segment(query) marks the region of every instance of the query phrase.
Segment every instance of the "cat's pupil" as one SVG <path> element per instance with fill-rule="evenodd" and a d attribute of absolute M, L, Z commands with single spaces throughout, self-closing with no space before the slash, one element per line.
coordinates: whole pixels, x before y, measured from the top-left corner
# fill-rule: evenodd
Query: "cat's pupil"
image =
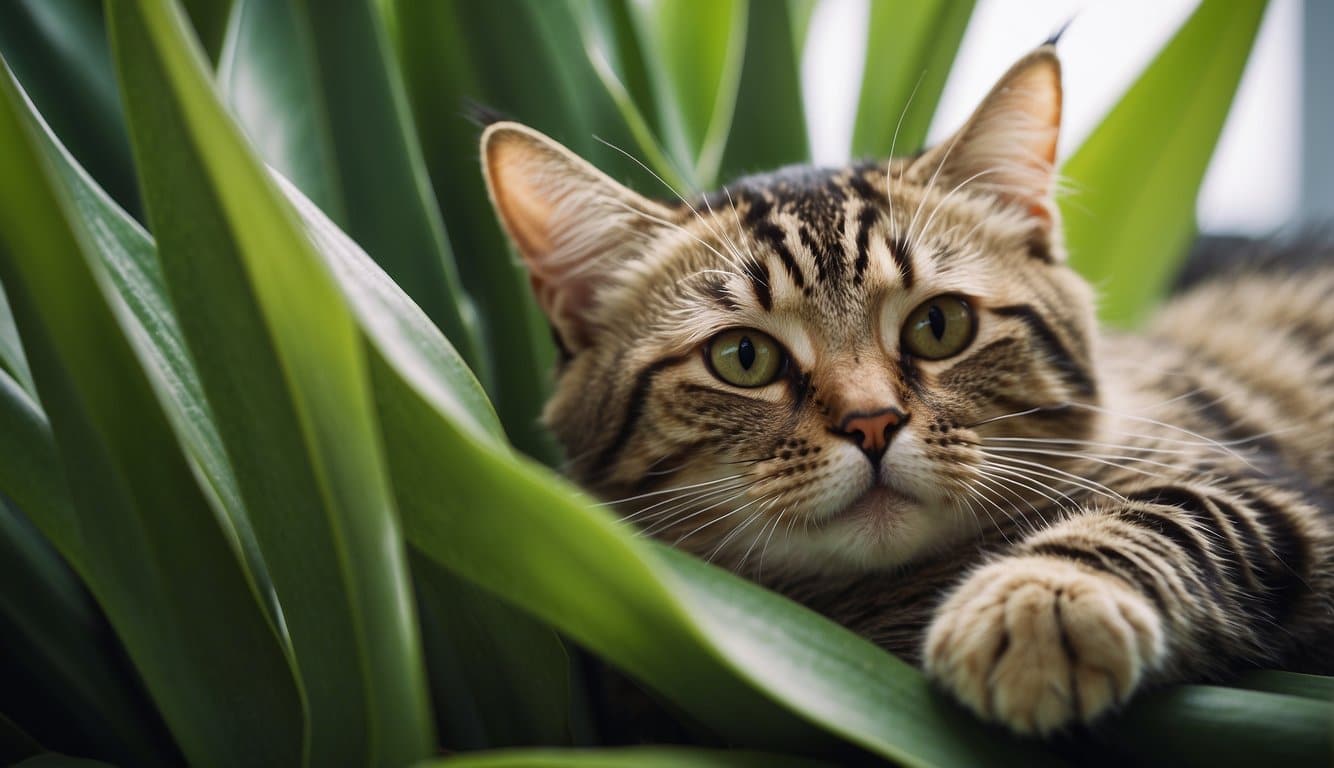
<path fill-rule="evenodd" d="M 933 304 L 928 308 L 927 317 L 929 325 L 934 336 L 938 341 L 942 339 L 945 328 L 946 322 L 944 314 L 937 305 Z"/>
<path fill-rule="evenodd" d="M 738 359 L 742 366 L 747 370 L 751 368 L 755 360 L 756 354 L 754 346 L 749 337 L 743 337 L 738 344 Z"/>

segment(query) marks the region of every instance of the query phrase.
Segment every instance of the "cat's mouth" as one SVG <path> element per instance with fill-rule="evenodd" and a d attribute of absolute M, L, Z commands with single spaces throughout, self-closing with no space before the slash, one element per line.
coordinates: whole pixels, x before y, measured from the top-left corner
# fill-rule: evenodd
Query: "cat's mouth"
<path fill-rule="evenodd" d="M 918 505 L 918 501 L 913 497 L 890 486 L 876 483 L 842 509 L 822 521 L 824 525 L 863 520 L 877 520 L 886 521 L 892 519 L 907 508 Z"/>

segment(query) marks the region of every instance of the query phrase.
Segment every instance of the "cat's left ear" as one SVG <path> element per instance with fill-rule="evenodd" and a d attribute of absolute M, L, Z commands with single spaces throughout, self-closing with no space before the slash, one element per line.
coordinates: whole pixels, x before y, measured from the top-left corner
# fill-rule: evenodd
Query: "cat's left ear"
<path fill-rule="evenodd" d="M 949 189 L 964 183 L 971 190 L 988 192 L 1009 203 L 1017 204 L 1036 217 L 1044 229 L 1050 230 L 1056 217 L 1053 199 L 1054 171 L 1062 103 L 1061 72 L 1054 45 L 1043 45 L 1017 62 L 997 83 L 959 131 L 918 158 L 907 171 L 910 177 L 924 185 L 937 176 L 937 185 Z"/>
<path fill-rule="evenodd" d="M 502 122 L 488 126 L 481 139 L 483 163 L 489 193 L 502 225 L 522 256 L 535 296 L 567 351 L 574 354 L 591 343 L 596 331 L 589 314 L 600 290 L 609 284 L 625 261 L 638 255 L 643 244 L 672 213 L 623 186 L 551 138 L 518 123 Z"/>

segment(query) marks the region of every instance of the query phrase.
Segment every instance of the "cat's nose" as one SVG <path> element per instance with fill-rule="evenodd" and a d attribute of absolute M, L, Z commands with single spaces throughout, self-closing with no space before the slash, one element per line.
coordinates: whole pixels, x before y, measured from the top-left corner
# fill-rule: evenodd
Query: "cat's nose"
<path fill-rule="evenodd" d="M 836 432 L 858 444 L 874 465 L 878 465 L 898 429 L 908 421 L 909 415 L 895 407 L 889 407 L 872 413 L 856 412 L 848 414 L 839 425 Z"/>

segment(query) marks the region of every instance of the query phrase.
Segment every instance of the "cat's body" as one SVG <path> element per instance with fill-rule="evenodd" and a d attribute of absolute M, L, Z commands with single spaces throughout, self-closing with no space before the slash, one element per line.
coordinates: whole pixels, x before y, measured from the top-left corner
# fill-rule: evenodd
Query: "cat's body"
<path fill-rule="evenodd" d="M 501 219 L 522 253 L 564 353 L 547 420 L 568 453 L 570 474 L 646 531 L 776 588 L 919 663 L 975 711 L 1024 732 L 1044 732 L 1099 715 L 1147 683 L 1220 676 L 1250 665 L 1334 666 L 1334 509 L 1334 301 L 1334 268 L 1316 266 L 1290 277 L 1241 276 L 1207 282 L 1173 301 L 1143 335 L 1099 335 L 1091 289 L 1066 265 L 1050 190 L 1060 96 L 1056 59 L 1047 47 L 1015 65 L 955 138 L 917 157 L 830 171 L 796 168 L 747 179 L 694 203 L 657 204 L 624 189 L 543 136 L 515 124 L 494 125 L 484 138 L 488 178 Z"/>

